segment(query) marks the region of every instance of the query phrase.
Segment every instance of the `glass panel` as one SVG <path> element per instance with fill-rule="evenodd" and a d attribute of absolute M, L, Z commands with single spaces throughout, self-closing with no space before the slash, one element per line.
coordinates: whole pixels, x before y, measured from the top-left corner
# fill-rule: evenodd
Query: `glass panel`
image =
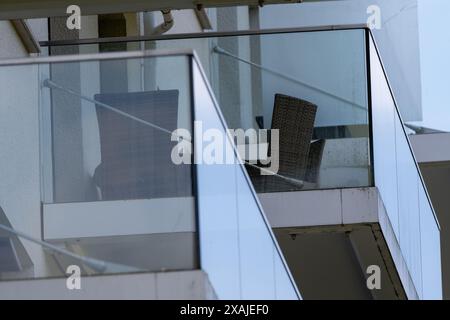
<path fill-rule="evenodd" d="M 17 230 L 0 229 L 1 259 L 8 258 L 8 270 L 3 270 L 3 259 L 0 265 L 0 279 L 55 277 L 66 277 L 66 268 L 70 265 L 78 265 L 83 275 L 118 273 L 198 269 L 195 205 L 191 164 L 175 164 L 172 157 L 179 138 L 173 131 L 177 129 L 192 130 L 191 107 L 190 56 L 172 56 L 112 59 L 106 60 L 97 54 L 92 60 L 0 67 L 1 94 L 0 99 L 0 143 L 2 162 L 1 178 L 0 225 Z M 27 240 L 20 232 L 32 238 Z"/>
<path fill-rule="evenodd" d="M 215 110 L 215 103 L 197 66 L 194 63 L 194 93 L 196 121 L 196 159 L 202 159 L 203 163 L 198 165 L 198 197 L 202 269 L 206 271 L 219 299 L 273 299 L 277 298 L 298 299 L 295 287 L 268 226 L 242 166 L 235 157 L 231 142 L 221 121 Z M 210 153 L 210 143 L 203 147 L 205 140 L 221 142 L 215 150 L 215 154 L 225 155 L 216 159 L 227 159 L 232 160 L 209 164 L 205 161 Z M 212 135 L 213 131 L 217 140 L 210 140 L 205 137 Z M 201 130 L 197 127 L 201 123 Z"/>
<path fill-rule="evenodd" d="M 311 32 L 243 36 L 203 39 L 209 42 L 209 56 L 198 43 L 195 50 L 202 50 L 199 56 L 209 72 L 212 85 L 229 128 L 246 130 L 279 129 L 279 167 L 267 169 L 280 175 L 268 178 L 262 177 L 258 168 L 246 166 L 258 192 L 291 191 L 326 188 L 367 186 L 371 184 L 369 161 L 368 123 L 364 34 L 362 30 L 347 31 Z M 248 146 L 255 143 L 247 141 L 237 143 L 246 145 L 247 154 L 243 155 L 245 160 L 251 161 L 259 167 L 265 158 L 251 156 Z M 260 140 L 256 150 L 267 154 L 267 149 L 275 148 L 275 144 Z M 295 99 L 276 99 L 277 94 L 286 95 Z M 295 179 L 301 183 L 289 183 L 284 177 Z M 179 47 L 184 42 L 176 42 Z M 165 41 L 164 46 L 170 45 Z"/>
<path fill-rule="evenodd" d="M 373 136 L 375 183 L 379 190 L 402 253 L 416 290 L 419 297 L 425 299 L 442 297 L 442 290 L 440 281 L 441 269 L 440 258 L 439 227 L 425 190 L 418 168 L 410 147 L 409 142 L 399 115 L 374 44 L 370 38 L 371 73 Z"/>
<path fill-rule="evenodd" d="M 258 192 L 296 191 L 300 190 L 370 186 L 372 182 L 369 157 L 369 142 L 365 40 L 364 30 L 339 30 L 334 31 L 279 33 L 274 34 L 230 36 L 190 39 L 160 40 L 147 42 L 145 47 L 163 49 L 193 49 L 197 54 L 208 77 L 229 128 L 255 131 L 262 136 L 254 141 L 250 139 L 236 140 L 245 160 L 251 162 L 247 169 Z M 264 169 L 271 177 L 261 177 L 260 167 L 272 158 L 271 148 L 274 155 L 279 154 L 279 165 Z M 279 129 L 279 152 L 274 152 L 276 144 L 267 138 L 264 130 Z M 287 95 L 293 99 L 276 98 L 277 94 Z M 253 155 L 252 150 L 260 154 Z M 274 171 L 280 175 L 273 176 Z"/>
<path fill-rule="evenodd" d="M 197 164 L 197 184 L 199 197 L 198 202 L 201 251 L 200 256 L 202 267 L 207 273 L 219 299 L 231 299 L 240 297 L 239 233 L 238 226 L 236 184 L 236 174 L 234 165 L 219 164 Z M 196 131 L 196 143 L 195 147 L 196 159 L 203 159 L 204 151 L 202 144 L 203 131 L 214 130 L 223 137 L 224 130 L 219 118 L 215 112 L 212 99 L 197 68 L 194 65 L 194 97 L 196 121 L 202 124 L 202 131 Z"/>
<path fill-rule="evenodd" d="M 271 249 L 274 244 L 264 220 L 258 207 L 252 188 L 249 188 L 246 176 L 240 166 L 236 166 L 237 184 L 238 218 L 241 265 L 241 287 L 243 299 L 274 299 L 276 296 L 276 280 L 274 266 L 274 258 L 280 258 L 277 256 L 274 257 L 275 251 Z M 264 281 L 260 280 L 267 279 Z"/>
<path fill-rule="evenodd" d="M 422 292 L 421 255 L 420 245 L 421 240 L 419 236 L 421 232 L 420 227 L 419 198 L 418 200 L 419 177 L 415 161 L 409 148 L 407 138 L 404 133 L 402 124 L 399 118 L 395 117 L 396 135 L 397 176 L 398 182 L 398 197 L 400 246 L 410 271 L 411 276 L 416 286 L 418 292 Z"/>
<path fill-rule="evenodd" d="M 440 248 L 440 231 L 435 219 L 426 194 L 423 188 L 419 188 L 420 213 L 421 235 L 421 258 L 423 289 L 423 299 L 434 300 L 442 300 L 442 273 L 437 270 L 437 266 L 441 266 L 441 251 L 435 248 Z"/>
<path fill-rule="evenodd" d="M 265 138 L 265 133 L 256 141 L 246 140 L 236 141 L 242 149 L 243 159 L 253 163 L 247 167 L 257 192 L 291 191 L 326 188 L 370 186 L 371 182 L 369 155 L 367 92 L 364 35 L 364 30 L 286 33 L 245 36 L 232 36 L 198 39 L 153 41 L 153 45 L 158 48 L 192 48 L 197 52 L 209 78 L 229 128 L 246 130 L 279 129 L 279 166 L 270 167 L 265 173 L 277 172 L 280 176 L 261 177 L 260 167 L 268 157 L 268 150 L 273 149 L 271 155 L 275 155 L 275 144 Z M 294 99 L 276 99 L 277 94 L 287 95 Z M 251 150 L 262 155 L 251 156 Z"/>
<path fill-rule="evenodd" d="M 172 133 L 177 128 L 191 129 L 188 61 L 186 57 L 165 57 L 161 58 L 129 59 L 64 63 L 55 63 L 51 65 L 50 74 L 44 94 L 50 90 L 51 98 L 53 177 L 43 177 L 53 182 L 53 193 L 45 195 L 45 203 L 58 203 L 114 200 L 147 199 L 192 196 L 190 165 L 176 166 L 171 160 L 171 152 L 177 141 L 171 141 Z M 173 78 L 174 71 L 178 74 L 178 78 Z"/>
<path fill-rule="evenodd" d="M 395 117 L 395 106 L 389 92 L 389 88 L 384 78 L 383 70 L 376 59 L 376 54 L 375 49 L 371 46 L 370 57 L 371 55 L 371 87 L 372 109 L 373 143 L 374 159 L 374 177 L 375 183 L 378 188 L 395 234 L 399 238 L 398 196 L 398 188 L 396 179 L 393 178 L 397 176 L 396 141 L 392 138 L 396 136 Z"/>

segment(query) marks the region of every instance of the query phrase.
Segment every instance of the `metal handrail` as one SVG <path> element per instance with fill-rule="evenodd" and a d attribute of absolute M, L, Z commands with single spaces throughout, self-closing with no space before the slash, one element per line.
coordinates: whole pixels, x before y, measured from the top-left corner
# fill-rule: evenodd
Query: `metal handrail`
<path fill-rule="evenodd" d="M 108 37 L 102 38 L 89 38 L 81 39 L 59 40 L 42 41 L 38 43 L 43 47 L 76 45 L 101 44 L 110 43 L 124 43 L 150 41 L 167 40 L 176 40 L 202 38 L 217 37 L 245 36 L 271 34 L 308 32 L 329 31 L 364 29 L 368 28 L 367 24 L 346 24 L 341 25 L 322 25 L 306 27 L 283 28 L 261 29 L 229 31 L 223 31 L 195 33 L 185 33 L 156 35 L 140 36 Z"/>

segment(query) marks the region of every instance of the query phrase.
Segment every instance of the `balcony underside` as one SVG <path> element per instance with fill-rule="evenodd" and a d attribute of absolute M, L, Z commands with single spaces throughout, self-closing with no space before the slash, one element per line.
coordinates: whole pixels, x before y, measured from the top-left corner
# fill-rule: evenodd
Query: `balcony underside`
<path fill-rule="evenodd" d="M 360 188 L 356 189 L 340 189 L 283 193 L 259 194 L 260 199 L 298 285 L 302 290 L 302 295 L 306 299 L 414 299 L 418 297 L 404 259 L 383 205 L 376 188 Z M 381 290 L 369 290 L 366 285 L 367 267 L 372 265 L 379 265 L 381 273 Z"/>
<path fill-rule="evenodd" d="M 256 0 L 205 0 L 201 1 L 185 0 L 130 0 L 126 1 L 116 0 L 103 1 L 99 0 L 79 0 L 76 3 L 81 9 L 83 14 L 121 13 L 126 12 L 153 11 L 166 8 L 181 9 L 191 9 L 200 4 L 206 7 L 228 6 L 239 5 L 258 5 L 262 1 Z M 72 0 L 58 0 L 54 1 L 46 0 L 39 1 L 19 0 L 5 0 L 0 2 L 0 19 L 7 19 L 30 18 L 56 16 L 66 16 L 66 7 L 75 4 Z M 294 3 L 300 1 L 294 0 L 265 0 L 263 4 L 284 3 Z"/>

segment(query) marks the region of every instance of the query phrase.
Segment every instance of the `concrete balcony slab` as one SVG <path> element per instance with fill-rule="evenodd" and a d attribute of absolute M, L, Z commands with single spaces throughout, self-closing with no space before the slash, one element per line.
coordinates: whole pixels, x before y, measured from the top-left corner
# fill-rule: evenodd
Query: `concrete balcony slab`
<path fill-rule="evenodd" d="M 404 257 L 377 189 L 373 187 L 306 191 L 283 193 L 259 194 L 261 202 L 299 287 L 302 291 L 303 299 L 418 299 L 418 290 L 414 285 Z M 369 276 L 368 267 L 376 265 L 380 268 L 381 288 L 372 290 L 368 288 L 366 281 Z"/>

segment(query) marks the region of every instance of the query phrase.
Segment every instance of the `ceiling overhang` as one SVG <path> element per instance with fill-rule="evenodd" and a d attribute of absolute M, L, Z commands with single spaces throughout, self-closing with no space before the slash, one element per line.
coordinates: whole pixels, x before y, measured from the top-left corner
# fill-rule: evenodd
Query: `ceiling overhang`
<path fill-rule="evenodd" d="M 190 9 L 198 7 L 214 7 L 225 6 L 248 5 L 259 5 L 304 2 L 301 0 L 125 0 L 77 0 L 75 4 L 73 0 L 2 0 L 0 3 L 0 20 L 32 18 L 59 16 L 63 16 L 67 15 L 66 10 L 69 5 L 77 4 L 81 9 L 81 13 L 84 15 L 101 14 L 127 12 L 154 11 L 162 9 Z"/>

